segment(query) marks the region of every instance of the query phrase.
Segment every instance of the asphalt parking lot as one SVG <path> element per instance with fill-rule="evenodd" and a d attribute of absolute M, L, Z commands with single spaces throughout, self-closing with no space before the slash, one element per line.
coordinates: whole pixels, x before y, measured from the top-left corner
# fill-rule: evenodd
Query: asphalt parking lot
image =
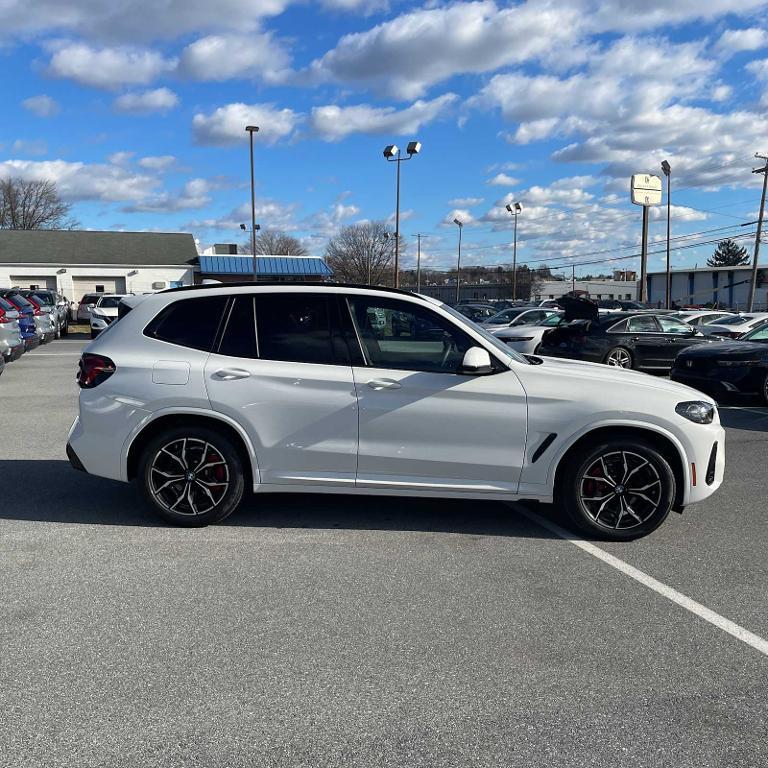
<path fill-rule="evenodd" d="M 452 766 L 768 766 L 768 657 L 751 638 L 768 639 L 765 466 L 768 455 L 768 411 L 749 404 L 721 410 L 728 431 L 726 483 L 714 498 L 670 518 L 657 533 L 633 544 L 598 544 L 600 551 L 614 556 L 752 634 L 738 637 L 531 520 L 519 509 L 503 504 L 310 496 L 259 497 L 223 525 L 193 531 L 166 527 L 144 508 L 135 488 L 73 472 L 63 456 L 66 434 L 76 410 L 75 365 L 84 342 L 62 339 L 7 366 L 0 383 L 0 766 L 188 766 Z"/>

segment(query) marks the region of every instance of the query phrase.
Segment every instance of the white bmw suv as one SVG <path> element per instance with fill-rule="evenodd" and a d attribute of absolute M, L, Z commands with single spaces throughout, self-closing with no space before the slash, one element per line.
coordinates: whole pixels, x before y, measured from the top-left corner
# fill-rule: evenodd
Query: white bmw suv
<path fill-rule="evenodd" d="M 541 501 L 561 503 L 574 524 L 590 535 L 625 540 L 648 534 L 670 513 L 709 496 L 721 485 L 724 469 L 724 435 L 713 400 L 690 388 L 645 374 L 583 362 L 522 356 L 452 309 L 432 299 L 402 291 L 336 285 L 248 284 L 173 289 L 122 304 L 120 318 L 89 345 L 79 362 L 80 410 L 70 432 L 66 451 L 73 466 L 97 476 L 139 483 L 151 505 L 167 520 L 193 527 L 221 521 L 237 508 L 245 492 L 318 492 Z"/>

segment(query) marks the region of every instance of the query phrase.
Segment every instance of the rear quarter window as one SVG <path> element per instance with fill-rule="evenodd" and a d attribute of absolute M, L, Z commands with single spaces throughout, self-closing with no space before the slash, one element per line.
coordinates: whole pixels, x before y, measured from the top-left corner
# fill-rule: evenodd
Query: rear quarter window
<path fill-rule="evenodd" d="M 190 348 L 207 351 L 211 350 L 224 313 L 227 300 L 227 296 L 210 296 L 178 300 L 163 309 L 145 328 L 144 335 L 152 338 Z"/>

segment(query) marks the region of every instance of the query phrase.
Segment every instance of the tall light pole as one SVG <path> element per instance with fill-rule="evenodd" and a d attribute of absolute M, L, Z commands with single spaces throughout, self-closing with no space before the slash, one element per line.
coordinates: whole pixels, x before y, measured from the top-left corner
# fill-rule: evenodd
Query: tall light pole
<path fill-rule="evenodd" d="M 411 141 L 407 146 L 406 152 L 408 157 L 404 158 L 400 156 L 398 147 L 395 144 L 386 146 L 383 153 L 385 158 L 388 162 L 396 162 L 397 166 L 396 181 L 396 204 L 395 251 L 394 274 L 394 287 L 399 288 L 399 255 L 400 233 L 399 225 L 400 217 L 400 166 L 401 162 L 409 160 L 421 151 L 421 144 L 417 141 Z"/>
<path fill-rule="evenodd" d="M 516 300 L 517 286 L 516 254 L 517 244 L 517 225 L 518 217 L 522 210 L 522 206 L 518 201 L 513 204 L 507 204 L 506 209 L 514 218 L 514 229 L 513 252 L 513 300 Z"/>
<path fill-rule="evenodd" d="M 666 270 L 665 283 L 666 287 L 665 294 L 666 297 L 665 308 L 670 310 L 671 300 L 671 277 L 670 254 L 671 215 L 671 167 L 668 161 L 664 160 L 661 164 L 662 170 L 667 180 L 667 229 L 666 252 Z"/>
<path fill-rule="evenodd" d="M 428 236 L 421 233 L 417 233 L 413 236 L 417 236 L 417 262 L 416 279 L 416 283 L 417 293 L 420 293 L 421 279 L 421 271 L 420 267 L 421 253 L 421 241 L 422 237 L 426 238 Z"/>
<path fill-rule="evenodd" d="M 244 129 L 249 133 L 250 145 L 250 163 L 251 185 L 251 201 L 252 223 L 251 231 L 252 249 L 253 282 L 257 281 L 256 237 L 255 200 L 254 160 L 253 140 L 254 134 L 259 131 L 259 126 L 248 125 Z"/>
<path fill-rule="evenodd" d="M 759 253 L 763 223 L 766 195 L 766 191 L 768 187 L 768 156 L 756 153 L 755 157 L 765 162 L 764 167 L 757 169 L 753 169 L 753 173 L 764 175 L 759 216 L 757 226 L 752 269 L 748 302 L 748 310 L 752 313 L 755 301 L 757 282 Z"/>
<path fill-rule="evenodd" d="M 460 295 L 460 291 L 461 275 L 460 271 L 461 255 L 461 244 L 463 224 L 457 217 L 452 222 L 458 226 L 458 251 L 457 264 L 456 287 L 456 303 L 458 306 Z"/>

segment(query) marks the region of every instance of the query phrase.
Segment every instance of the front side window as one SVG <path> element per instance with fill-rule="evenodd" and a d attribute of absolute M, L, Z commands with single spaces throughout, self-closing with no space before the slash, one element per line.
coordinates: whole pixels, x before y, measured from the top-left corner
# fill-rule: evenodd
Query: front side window
<path fill-rule="evenodd" d="M 768 342 L 768 323 L 765 323 L 742 337 L 742 341 L 759 342 Z"/>
<path fill-rule="evenodd" d="M 658 321 L 661 326 L 662 332 L 678 335 L 690 335 L 691 331 L 691 327 L 686 323 L 664 316 L 658 316 Z"/>
<path fill-rule="evenodd" d="M 476 345 L 471 338 L 447 320 L 425 308 L 409 303 L 373 296 L 349 296 L 347 302 L 368 361 L 373 367 L 406 370 L 449 373 L 457 372 L 468 349 Z"/>
<path fill-rule="evenodd" d="M 208 297 L 198 297 L 179 300 L 166 307 L 145 329 L 144 334 L 152 338 L 190 348 L 207 351 L 211 349 L 226 305 L 226 296 L 212 296 Z"/>

